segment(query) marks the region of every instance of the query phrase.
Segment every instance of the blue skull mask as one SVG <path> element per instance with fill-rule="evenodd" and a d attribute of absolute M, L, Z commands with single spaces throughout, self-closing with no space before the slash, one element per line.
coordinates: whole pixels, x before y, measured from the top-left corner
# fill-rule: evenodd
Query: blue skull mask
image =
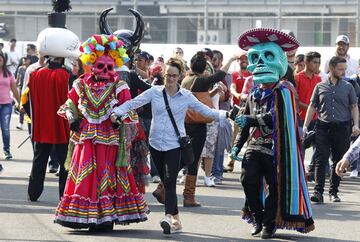
<path fill-rule="evenodd" d="M 273 83 L 277 82 L 285 75 L 287 71 L 288 65 L 287 59 L 285 53 L 280 46 L 272 42 L 267 42 L 252 46 L 248 52 L 248 58 L 249 64 L 247 68 L 253 75 L 253 80 L 255 84 Z"/>

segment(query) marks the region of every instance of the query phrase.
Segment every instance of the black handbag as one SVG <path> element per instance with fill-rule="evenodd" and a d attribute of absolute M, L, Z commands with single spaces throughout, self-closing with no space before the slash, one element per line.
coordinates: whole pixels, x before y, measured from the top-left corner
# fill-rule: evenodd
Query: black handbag
<path fill-rule="evenodd" d="M 302 145 L 303 145 L 303 149 L 306 149 L 311 147 L 315 143 L 315 139 L 316 131 L 314 130 L 310 130 L 312 131 L 307 132 L 305 135 Z"/>
<path fill-rule="evenodd" d="M 193 163 L 195 158 L 194 157 L 193 149 L 191 139 L 188 135 L 181 137 L 177 126 L 175 121 L 170 107 L 168 101 L 166 92 L 164 87 L 163 91 L 163 95 L 165 103 L 166 109 L 167 111 L 173 126 L 178 137 L 178 140 L 180 144 L 181 154 L 181 160 L 182 164 L 187 165 L 189 165 Z"/>

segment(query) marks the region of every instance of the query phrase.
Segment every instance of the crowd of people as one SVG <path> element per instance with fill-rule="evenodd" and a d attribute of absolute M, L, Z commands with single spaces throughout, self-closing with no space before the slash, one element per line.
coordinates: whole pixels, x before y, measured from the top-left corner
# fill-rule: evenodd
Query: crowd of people
<path fill-rule="evenodd" d="M 245 33 L 239 39 L 240 52 L 225 61 L 221 50 L 199 49 L 188 62 L 183 59 L 185 49 L 176 47 L 170 60 L 166 60 L 160 55 L 155 58 L 149 53 L 139 48 L 144 32 L 142 17 L 137 11 L 131 10 L 137 21 L 137 29 L 112 32 L 104 19 L 110 10 L 105 10 L 100 19 L 100 35 L 93 35 L 78 48 L 83 54 L 61 52 L 61 45 L 55 51 L 40 43 L 51 40 L 38 36 L 39 51 L 34 44 L 27 44 L 26 55 L 20 58 L 15 51 L 16 39 L 10 40 L 9 51 L 4 51 L 0 42 L 0 118 L 5 160 L 13 159 L 10 148 L 10 120 L 14 104 L 19 113 L 19 122 L 16 128 L 22 130 L 26 119 L 33 146 L 34 155 L 28 190 L 29 201 L 36 202 L 42 194 L 47 164 L 50 172 L 59 173 L 59 202 L 54 222 L 70 228 L 88 228 L 92 231 L 110 231 L 114 225 L 146 221 L 149 209 L 143 196 L 148 180 L 159 183 L 152 195 L 165 206 L 165 217 L 159 222 L 164 234 L 182 232 L 176 193 L 176 183 L 184 183 L 183 202 L 184 207 L 198 207 L 202 205 L 195 199 L 199 166 L 204 170 L 203 182 L 206 187 L 222 186 L 224 173 L 233 171 L 237 161 L 241 161 L 241 180 L 246 197 L 242 216 L 253 224 L 252 236 L 260 235 L 264 239 L 273 237 L 277 228 L 294 229 L 301 232 L 309 232 L 315 228 L 309 201 L 323 203 L 326 173 L 330 176 L 329 199 L 334 202 L 340 202 L 339 189 L 342 172 L 351 168 L 350 177 L 358 177 L 358 139 L 347 153 L 351 143 L 360 134 L 358 105 L 360 94 L 360 79 L 356 62 L 349 54 L 350 39 L 345 35 L 337 36 L 334 56 L 328 60 L 323 60 L 317 51 L 296 55 L 298 43 L 292 32 L 258 28 Z M 192 143 L 193 161 L 183 161 L 179 138 L 189 136 Z M 305 173 L 303 160 L 307 149 L 301 142 L 312 138 L 309 145 L 314 150 L 311 162 Z M 278 199 L 285 200 L 289 195 L 296 194 L 300 201 L 278 203 Z M 308 199 L 307 182 L 314 180 L 315 190 Z M 269 33 L 282 37 L 283 42 L 265 38 Z M 283 182 L 288 177 L 296 180 L 297 186 Z M 229 68 L 236 61 L 238 71 L 229 72 Z M 263 182 L 267 183 L 266 197 L 262 197 Z M 253 43 L 247 38 L 249 33 L 259 41 Z M 325 70 L 320 70 L 320 62 L 325 61 Z M 48 28 L 64 28 L 53 24 Z M 69 38 L 76 42 L 76 38 L 68 33 Z M 70 66 L 66 60 L 72 56 Z M 46 110 L 47 119 L 42 118 Z M 0 163 L 0 172 L 4 169 Z"/>

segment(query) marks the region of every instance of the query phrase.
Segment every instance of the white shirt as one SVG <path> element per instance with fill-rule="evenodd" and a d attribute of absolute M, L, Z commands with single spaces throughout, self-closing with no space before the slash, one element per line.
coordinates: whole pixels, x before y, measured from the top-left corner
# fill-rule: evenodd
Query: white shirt
<path fill-rule="evenodd" d="M 12 75 L 15 75 L 16 70 L 19 64 L 19 61 L 20 59 L 16 51 L 8 51 L 7 54 L 8 55 L 7 66 L 10 72 L 14 74 Z"/>

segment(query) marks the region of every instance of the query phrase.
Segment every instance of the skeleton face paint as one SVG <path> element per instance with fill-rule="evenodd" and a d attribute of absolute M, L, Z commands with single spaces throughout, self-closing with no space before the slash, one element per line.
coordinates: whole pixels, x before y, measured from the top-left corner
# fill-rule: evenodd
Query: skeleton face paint
<path fill-rule="evenodd" d="M 111 57 L 107 55 L 103 55 L 103 56 L 97 58 L 93 66 L 92 70 L 97 80 L 107 80 L 111 78 L 115 75 L 115 65 L 114 61 Z"/>
<path fill-rule="evenodd" d="M 286 73 L 288 65 L 287 59 L 285 53 L 278 44 L 270 42 L 255 45 L 250 48 L 248 52 L 248 60 L 249 62 L 248 69 L 253 75 L 253 80 L 255 84 L 268 83 L 274 83 L 279 81 Z"/>

